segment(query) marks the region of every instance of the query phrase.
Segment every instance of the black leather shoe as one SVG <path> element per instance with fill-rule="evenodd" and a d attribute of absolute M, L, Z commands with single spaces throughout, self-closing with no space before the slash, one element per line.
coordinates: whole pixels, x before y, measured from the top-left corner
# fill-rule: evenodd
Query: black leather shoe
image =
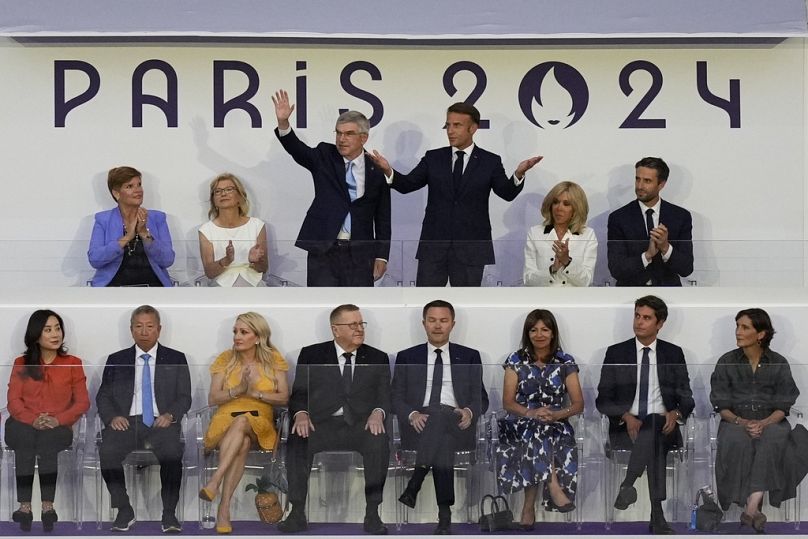
<path fill-rule="evenodd" d="M 377 515 L 373 515 L 369 516 L 366 516 L 364 520 L 363 526 L 364 532 L 375 535 L 385 535 L 389 532 L 387 528 L 382 521 Z"/>
<path fill-rule="evenodd" d="M 119 508 L 114 522 L 111 528 L 111 531 L 128 531 L 135 522 L 135 514 L 131 505 L 127 505 L 127 506 Z"/>
<path fill-rule="evenodd" d="M 447 535 L 451 534 L 451 520 L 440 519 L 436 527 L 433 532 L 433 535 Z"/>
<path fill-rule="evenodd" d="M 620 489 L 617 497 L 614 504 L 614 507 L 619 510 L 624 510 L 637 501 L 637 494 L 636 489 L 632 486 L 624 486 L 620 488 Z"/>
<path fill-rule="evenodd" d="M 669 524 L 663 516 L 654 516 L 649 524 L 649 530 L 652 534 L 659 535 L 670 535 L 675 534 L 674 530 Z"/>
<path fill-rule="evenodd" d="M 405 489 L 401 495 L 398 499 L 401 503 L 411 508 L 415 508 L 416 504 L 416 498 L 417 494 L 409 489 Z"/>
<path fill-rule="evenodd" d="M 181 524 L 176 517 L 174 513 L 167 514 L 163 513 L 161 520 L 161 529 L 163 533 L 179 533 L 183 530 Z"/>
<path fill-rule="evenodd" d="M 31 530 L 32 526 L 33 516 L 32 512 L 26 512 L 19 510 L 15 510 L 12 515 L 12 520 L 20 524 L 20 529 L 27 532 Z"/>
<path fill-rule="evenodd" d="M 278 530 L 283 533 L 295 533 L 307 530 L 308 528 L 306 517 L 303 513 L 297 513 L 293 511 L 287 516 L 287 518 L 278 524 Z"/>
<path fill-rule="evenodd" d="M 54 524 L 58 521 L 58 515 L 54 509 L 49 509 L 51 510 L 41 512 L 41 519 L 43 527 L 43 531 L 48 532 L 52 532 L 54 528 Z"/>
<path fill-rule="evenodd" d="M 551 511 L 555 510 L 561 513 L 567 513 L 573 511 L 576 507 L 574 503 L 570 502 L 562 506 L 558 506 L 557 504 L 550 499 L 545 507 L 545 511 Z"/>

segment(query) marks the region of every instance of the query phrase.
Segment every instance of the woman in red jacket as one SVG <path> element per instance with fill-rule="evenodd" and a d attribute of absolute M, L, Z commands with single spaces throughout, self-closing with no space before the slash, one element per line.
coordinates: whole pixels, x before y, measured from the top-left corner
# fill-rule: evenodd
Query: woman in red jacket
<path fill-rule="evenodd" d="M 5 441 L 15 452 L 17 497 L 21 507 L 11 515 L 23 531 L 30 531 L 33 518 L 31 506 L 33 478 L 37 457 L 39 460 L 39 476 L 42 504 L 41 517 L 44 531 L 52 531 L 58 518 L 53 505 L 57 479 L 57 454 L 72 444 L 72 426 L 89 407 L 86 379 L 80 358 L 68 355 L 64 342 L 63 321 L 57 313 L 49 310 L 37 310 L 30 316 L 24 338 L 26 349 L 23 355 L 14 361 L 8 389 L 8 409 L 10 416 L 6 422 Z"/>

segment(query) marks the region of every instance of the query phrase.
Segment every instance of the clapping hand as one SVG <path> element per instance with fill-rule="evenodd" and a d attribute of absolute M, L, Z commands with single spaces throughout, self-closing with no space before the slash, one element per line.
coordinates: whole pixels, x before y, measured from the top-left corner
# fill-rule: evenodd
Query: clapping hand
<path fill-rule="evenodd" d="M 250 249 L 248 256 L 248 262 L 252 264 L 256 264 L 263 260 L 265 255 L 266 251 L 265 247 L 257 243 Z"/>

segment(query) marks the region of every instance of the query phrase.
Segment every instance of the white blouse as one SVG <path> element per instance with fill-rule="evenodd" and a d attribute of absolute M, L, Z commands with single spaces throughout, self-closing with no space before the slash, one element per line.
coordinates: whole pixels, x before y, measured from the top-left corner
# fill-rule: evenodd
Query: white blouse
<path fill-rule="evenodd" d="M 259 234 L 265 225 L 262 220 L 252 217 L 246 224 L 233 228 L 223 228 L 209 221 L 199 227 L 199 231 L 213 246 L 215 261 L 225 257 L 228 242 L 232 241 L 234 249 L 233 262 L 219 275 L 214 279 L 219 286 L 226 287 L 232 287 L 240 277 L 252 286 L 259 286 L 264 275 L 249 267 L 249 251 L 256 244 Z"/>
<path fill-rule="evenodd" d="M 569 250 L 571 261 L 567 268 L 562 268 L 553 274 L 549 271 L 555 256 L 552 243 L 558 239 L 556 232 L 552 226 L 536 225 L 529 230 L 524 251 L 524 263 L 523 280 L 525 286 L 590 286 L 592 282 L 594 269 L 596 263 L 598 242 L 593 230 L 587 226 L 578 234 L 572 234 L 568 229 L 562 240 L 569 240 Z"/>

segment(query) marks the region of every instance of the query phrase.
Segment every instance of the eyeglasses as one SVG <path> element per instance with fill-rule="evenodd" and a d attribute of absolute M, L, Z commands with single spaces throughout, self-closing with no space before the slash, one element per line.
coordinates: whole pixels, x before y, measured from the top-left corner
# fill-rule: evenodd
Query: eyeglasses
<path fill-rule="evenodd" d="M 331 325 L 336 326 L 347 326 L 352 330 L 357 330 L 361 327 L 363 329 L 367 327 L 367 323 L 368 322 L 364 321 L 363 322 L 341 323 L 336 323 Z"/>
<path fill-rule="evenodd" d="M 232 193 L 238 189 L 235 187 L 228 187 L 226 188 L 218 188 L 214 189 L 213 194 L 216 196 L 220 196 L 224 194 L 228 194 Z"/>
<path fill-rule="evenodd" d="M 341 131 L 337 129 L 335 132 L 337 138 L 344 137 L 348 138 L 352 138 L 360 135 L 362 133 L 359 133 L 355 131 Z"/>

